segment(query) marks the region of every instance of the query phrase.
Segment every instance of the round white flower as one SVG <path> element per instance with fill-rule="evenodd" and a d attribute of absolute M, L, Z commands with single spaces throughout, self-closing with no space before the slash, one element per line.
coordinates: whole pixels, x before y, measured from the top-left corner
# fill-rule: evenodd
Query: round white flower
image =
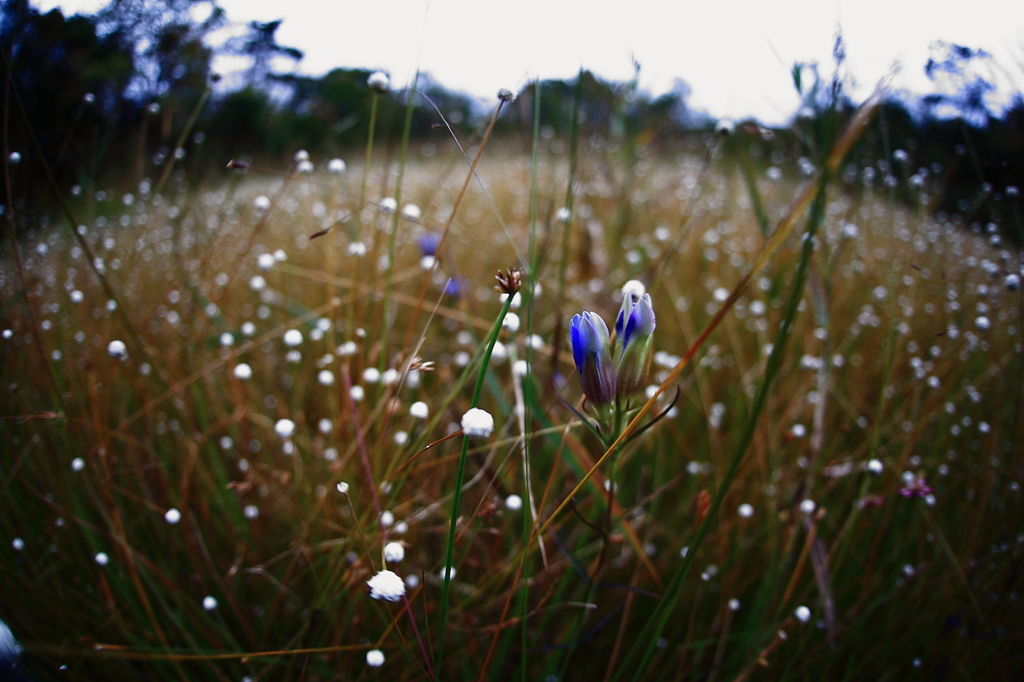
<path fill-rule="evenodd" d="M 389 78 L 387 74 L 378 71 L 373 73 L 368 77 L 367 84 L 371 89 L 382 93 L 387 91 L 389 87 Z M 383 661 L 383 656 L 381 656 L 381 660 Z"/>
<path fill-rule="evenodd" d="M 346 482 L 339 482 L 336 487 L 339 493 L 347 495 L 349 491 L 349 484 Z"/>
<path fill-rule="evenodd" d="M 871 459 L 868 463 L 867 467 L 870 472 L 874 474 L 878 474 L 882 473 L 883 469 L 883 465 L 881 461 L 877 459 Z"/>
<path fill-rule="evenodd" d="M 181 514 L 179 510 L 175 508 L 171 508 L 164 514 L 165 521 L 169 524 L 173 525 L 178 523 L 181 518 Z"/>
<path fill-rule="evenodd" d="M 512 372 L 514 376 L 519 377 L 524 377 L 528 374 L 529 370 L 528 363 L 524 360 L 516 360 L 512 365 Z"/>
<path fill-rule="evenodd" d="M 255 198 L 254 203 L 254 207 L 257 211 L 261 212 L 265 211 L 269 209 L 271 204 L 270 199 L 264 195 L 260 195 Z"/>
<path fill-rule="evenodd" d="M 809 499 L 804 499 L 800 504 L 799 509 L 805 514 L 809 514 L 813 513 L 816 508 L 816 504 L 813 500 Z"/>
<path fill-rule="evenodd" d="M 364 370 L 363 375 L 363 380 L 367 383 L 371 384 L 380 382 L 381 376 L 381 372 L 377 369 L 373 367 L 369 367 Z"/>
<path fill-rule="evenodd" d="M 429 410 L 427 404 L 421 401 L 417 401 L 410 406 L 409 412 L 412 417 L 422 420 L 428 418 Z"/>
<path fill-rule="evenodd" d="M 365 396 L 365 391 L 362 386 L 355 385 L 350 388 L 349 393 L 350 398 L 354 402 L 359 402 L 363 400 Z"/>
<path fill-rule="evenodd" d="M 287 346 L 292 347 L 296 346 L 302 343 L 303 339 L 302 333 L 297 329 L 289 329 L 284 335 L 284 341 Z"/>
<path fill-rule="evenodd" d="M 461 421 L 462 428 L 466 436 L 477 438 L 486 438 L 490 436 L 494 429 L 494 420 L 492 415 L 486 411 L 478 408 L 472 408 L 464 414 Z"/>
<path fill-rule="evenodd" d="M 519 315 L 513 312 L 508 312 L 503 321 L 502 326 L 509 331 L 513 333 L 517 332 L 519 330 L 521 323 Z"/>
<path fill-rule="evenodd" d="M 385 545 L 383 552 L 386 562 L 396 563 L 400 562 L 404 559 L 405 553 L 403 545 L 398 542 L 390 542 Z"/>
<path fill-rule="evenodd" d="M 107 565 L 109 561 L 109 556 L 103 552 L 99 552 L 94 555 L 94 559 L 95 563 L 101 566 Z"/>
<path fill-rule="evenodd" d="M 80 457 L 73 459 L 71 464 L 72 470 L 77 473 L 82 471 L 85 467 L 85 462 L 83 458 Z"/>
<path fill-rule="evenodd" d="M 242 380 L 246 380 L 251 378 L 253 373 L 251 366 L 246 363 L 239 363 L 233 370 L 235 377 Z"/>
<path fill-rule="evenodd" d="M 646 294 L 646 289 L 644 284 L 638 280 L 628 280 L 623 286 L 621 290 L 624 295 L 631 292 L 638 298 L 642 298 Z"/>
<path fill-rule="evenodd" d="M 372 649 L 367 652 L 366 659 L 367 664 L 371 667 L 379 667 L 384 664 L 385 658 L 383 652 L 378 649 Z"/>
<path fill-rule="evenodd" d="M 203 600 L 202 604 L 204 609 L 207 611 L 213 611 L 217 606 L 217 601 L 214 597 L 210 596 L 206 596 Z"/>
<path fill-rule="evenodd" d="M 295 433 L 295 424 L 292 420 L 286 419 L 280 419 L 275 425 L 275 433 L 282 438 L 289 438 Z"/>
<path fill-rule="evenodd" d="M 272 253 L 262 253 L 258 258 L 257 263 L 258 267 L 262 270 L 270 270 L 274 265 L 276 261 Z"/>
<path fill-rule="evenodd" d="M 523 504 L 522 498 L 518 495 L 514 494 L 510 494 L 505 500 L 505 506 L 508 510 L 513 511 L 518 511 L 522 508 Z"/>
<path fill-rule="evenodd" d="M 797 607 L 794 613 L 797 619 L 804 623 L 806 623 L 810 620 L 811 616 L 811 612 L 809 608 L 803 605 Z"/>
<path fill-rule="evenodd" d="M 383 527 L 391 527 L 394 523 L 394 513 L 388 510 L 386 510 L 380 513 L 380 522 Z"/>
<path fill-rule="evenodd" d="M 387 570 L 382 570 L 372 577 L 367 583 L 371 591 L 370 596 L 374 599 L 380 600 L 381 599 L 393 602 L 399 601 L 405 594 L 405 585 L 402 579 L 398 575 L 391 571 Z"/>
<path fill-rule="evenodd" d="M 737 611 L 740 609 L 741 605 L 740 601 L 735 598 L 731 598 L 728 603 L 728 608 L 732 611 Z"/>
<path fill-rule="evenodd" d="M 335 158 L 330 160 L 328 167 L 329 172 L 337 174 L 340 174 L 344 172 L 346 168 L 346 164 L 341 158 Z"/>
<path fill-rule="evenodd" d="M 737 511 L 741 518 L 750 518 L 754 515 L 754 510 L 753 506 L 747 503 L 745 503 L 740 505 Z"/>
<path fill-rule="evenodd" d="M 318 374 L 318 381 L 321 385 L 328 386 L 332 385 L 335 381 L 335 377 L 334 373 L 329 370 L 323 369 Z"/>
<path fill-rule="evenodd" d="M 113 358 L 120 360 L 127 357 L 127 349 L 125 343 L 119 340 L 112 340 L 108 346 L 108 354 Z"/>
<path fill-rule="evenodd" d="M 521 307 L 522 298 L 520 292 L 516 292 L 513 296 L 510 305 L 510 309 L 517 309 Z M 504 303 L 507 301 L 509 294 L 505 293 L 501 293 L 499 297 L 500 302 Z"/>

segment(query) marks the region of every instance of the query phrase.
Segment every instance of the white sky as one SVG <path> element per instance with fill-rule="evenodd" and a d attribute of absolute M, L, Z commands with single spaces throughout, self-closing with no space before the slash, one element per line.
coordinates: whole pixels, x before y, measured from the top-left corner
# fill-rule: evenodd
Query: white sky
<path fill-rule="evenodd" d="M 754 115 L 766 123 L 783 123 L 799 106 L 789 73 L 794 62 L 820 62 L 823 75 L 831 75 L 834 34 L 841 26 L 848 58 L 845 75 L 853 80 L 855 97 L 864 98 L 881 78 L 898 68 L 891 87 L 917 93 L 935 91 L 922 70 L 937 40 L 988 50 L 996 66 L 986 76 L 998 82 L 1004 102 L 1011 92 L 1024 90 L 1024 4 L 1019 0 L 797 0 L 672 1 L 666 0 L 519 0 L 512 2 L 473 0 L 219 0 L 230 20 L 239 23 L 285 19 L 277 34 L 279 43 L 305 51 L 297 71 L 317 76 L 335 67 L 361 67 L 388 70 L 396 87 L 407 83 L 418 66 L 448 87 L 491 100 L 502 86 L 516 90 L 534 78 L 572 78 L 582 65 L 603 77 L 620 80 L 631 77 L 633 56 L 641 63 L 640 86 L 657 94 L 669 90 L 677 77 L 692 87 L 691 106 L 717 117 L 741 118 Z M 100 0 L 32 0 L 40 9 L 61 6 L 66 12 L 93 11 L 107 2 Z"/>

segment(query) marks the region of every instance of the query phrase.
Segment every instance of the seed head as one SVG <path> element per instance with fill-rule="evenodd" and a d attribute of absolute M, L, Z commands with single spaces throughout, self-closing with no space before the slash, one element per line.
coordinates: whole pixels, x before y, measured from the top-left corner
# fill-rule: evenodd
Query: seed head
<path fill-rule="evenodd" d="M 522 285 L 522 271 L 518 268 L 511 268 L 503 272 L 499 270 L 495 276 L 498 283 L 495 288 L 498 291 L 505 294 L 512 295 L 519 291 Z"/>

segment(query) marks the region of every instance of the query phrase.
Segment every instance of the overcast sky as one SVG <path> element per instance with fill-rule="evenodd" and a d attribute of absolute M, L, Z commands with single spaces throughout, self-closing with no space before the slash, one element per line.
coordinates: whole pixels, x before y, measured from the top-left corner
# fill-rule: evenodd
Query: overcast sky
<path fill-rule="evenodd" d="M 983 74 L 999 84 L 1001 101 L 1024 89 L 1024 4 L 1019 0 L 931 1 L 883 0 L 755 0 L 676 2 L 649 0 L 518 0 L 512 3 L 475 0 L 219 0 L 233 22 L 284 20 L 277 41 L 306 52 L 296 70 L 317 76 L 335 67 L 361 67 L 388 70 L 396 87 L 406 84 L 418 66 L 448 87 L 491 100 L 502 86 L 516 90 L 534 78 L 572 78 L 582 65 L 604 77 L 621 80 L 631 77 L 633 58 L 641 64 L 640 86 L 656 94 L 670 89 L 677 78 L 692 87 L 691 106 L 717 117 L 738 118 L 753 116 L 772 124 L 784 123 L 800 106 L 789 75 L 794 62 L 818 62 L 825 76 L 833 71 L 832 49 L 837 28 L 842 30 L 848 57 L 844 75 L 852 82 L 854 97 L 864 98 L 885 75 L 897 71 L 890 87 L 919 94 L 936 90 L 922 71 L 938 40 L 986 50 L 994 56 Z M 32 0 L 40 9 L 61 6 L 65 12 L 93 11 L 107 3 L 99 0 Z M 223 62 L 216 66 L 225 72 L 240 65 Z"/>

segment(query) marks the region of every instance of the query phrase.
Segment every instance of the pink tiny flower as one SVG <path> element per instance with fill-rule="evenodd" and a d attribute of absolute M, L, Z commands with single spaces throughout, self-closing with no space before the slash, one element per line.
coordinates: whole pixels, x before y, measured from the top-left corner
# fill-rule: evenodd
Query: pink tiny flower
<path fill-rule="evenodd" d="M 932 493 L 932 488 L 926 484 L 925 478 L 923 474 L 919 474 L 915 479 L 908 483 L 908 485 L 900 490 L 900 494 L 907 498 L 919 497 L 923 498 Z"/>

